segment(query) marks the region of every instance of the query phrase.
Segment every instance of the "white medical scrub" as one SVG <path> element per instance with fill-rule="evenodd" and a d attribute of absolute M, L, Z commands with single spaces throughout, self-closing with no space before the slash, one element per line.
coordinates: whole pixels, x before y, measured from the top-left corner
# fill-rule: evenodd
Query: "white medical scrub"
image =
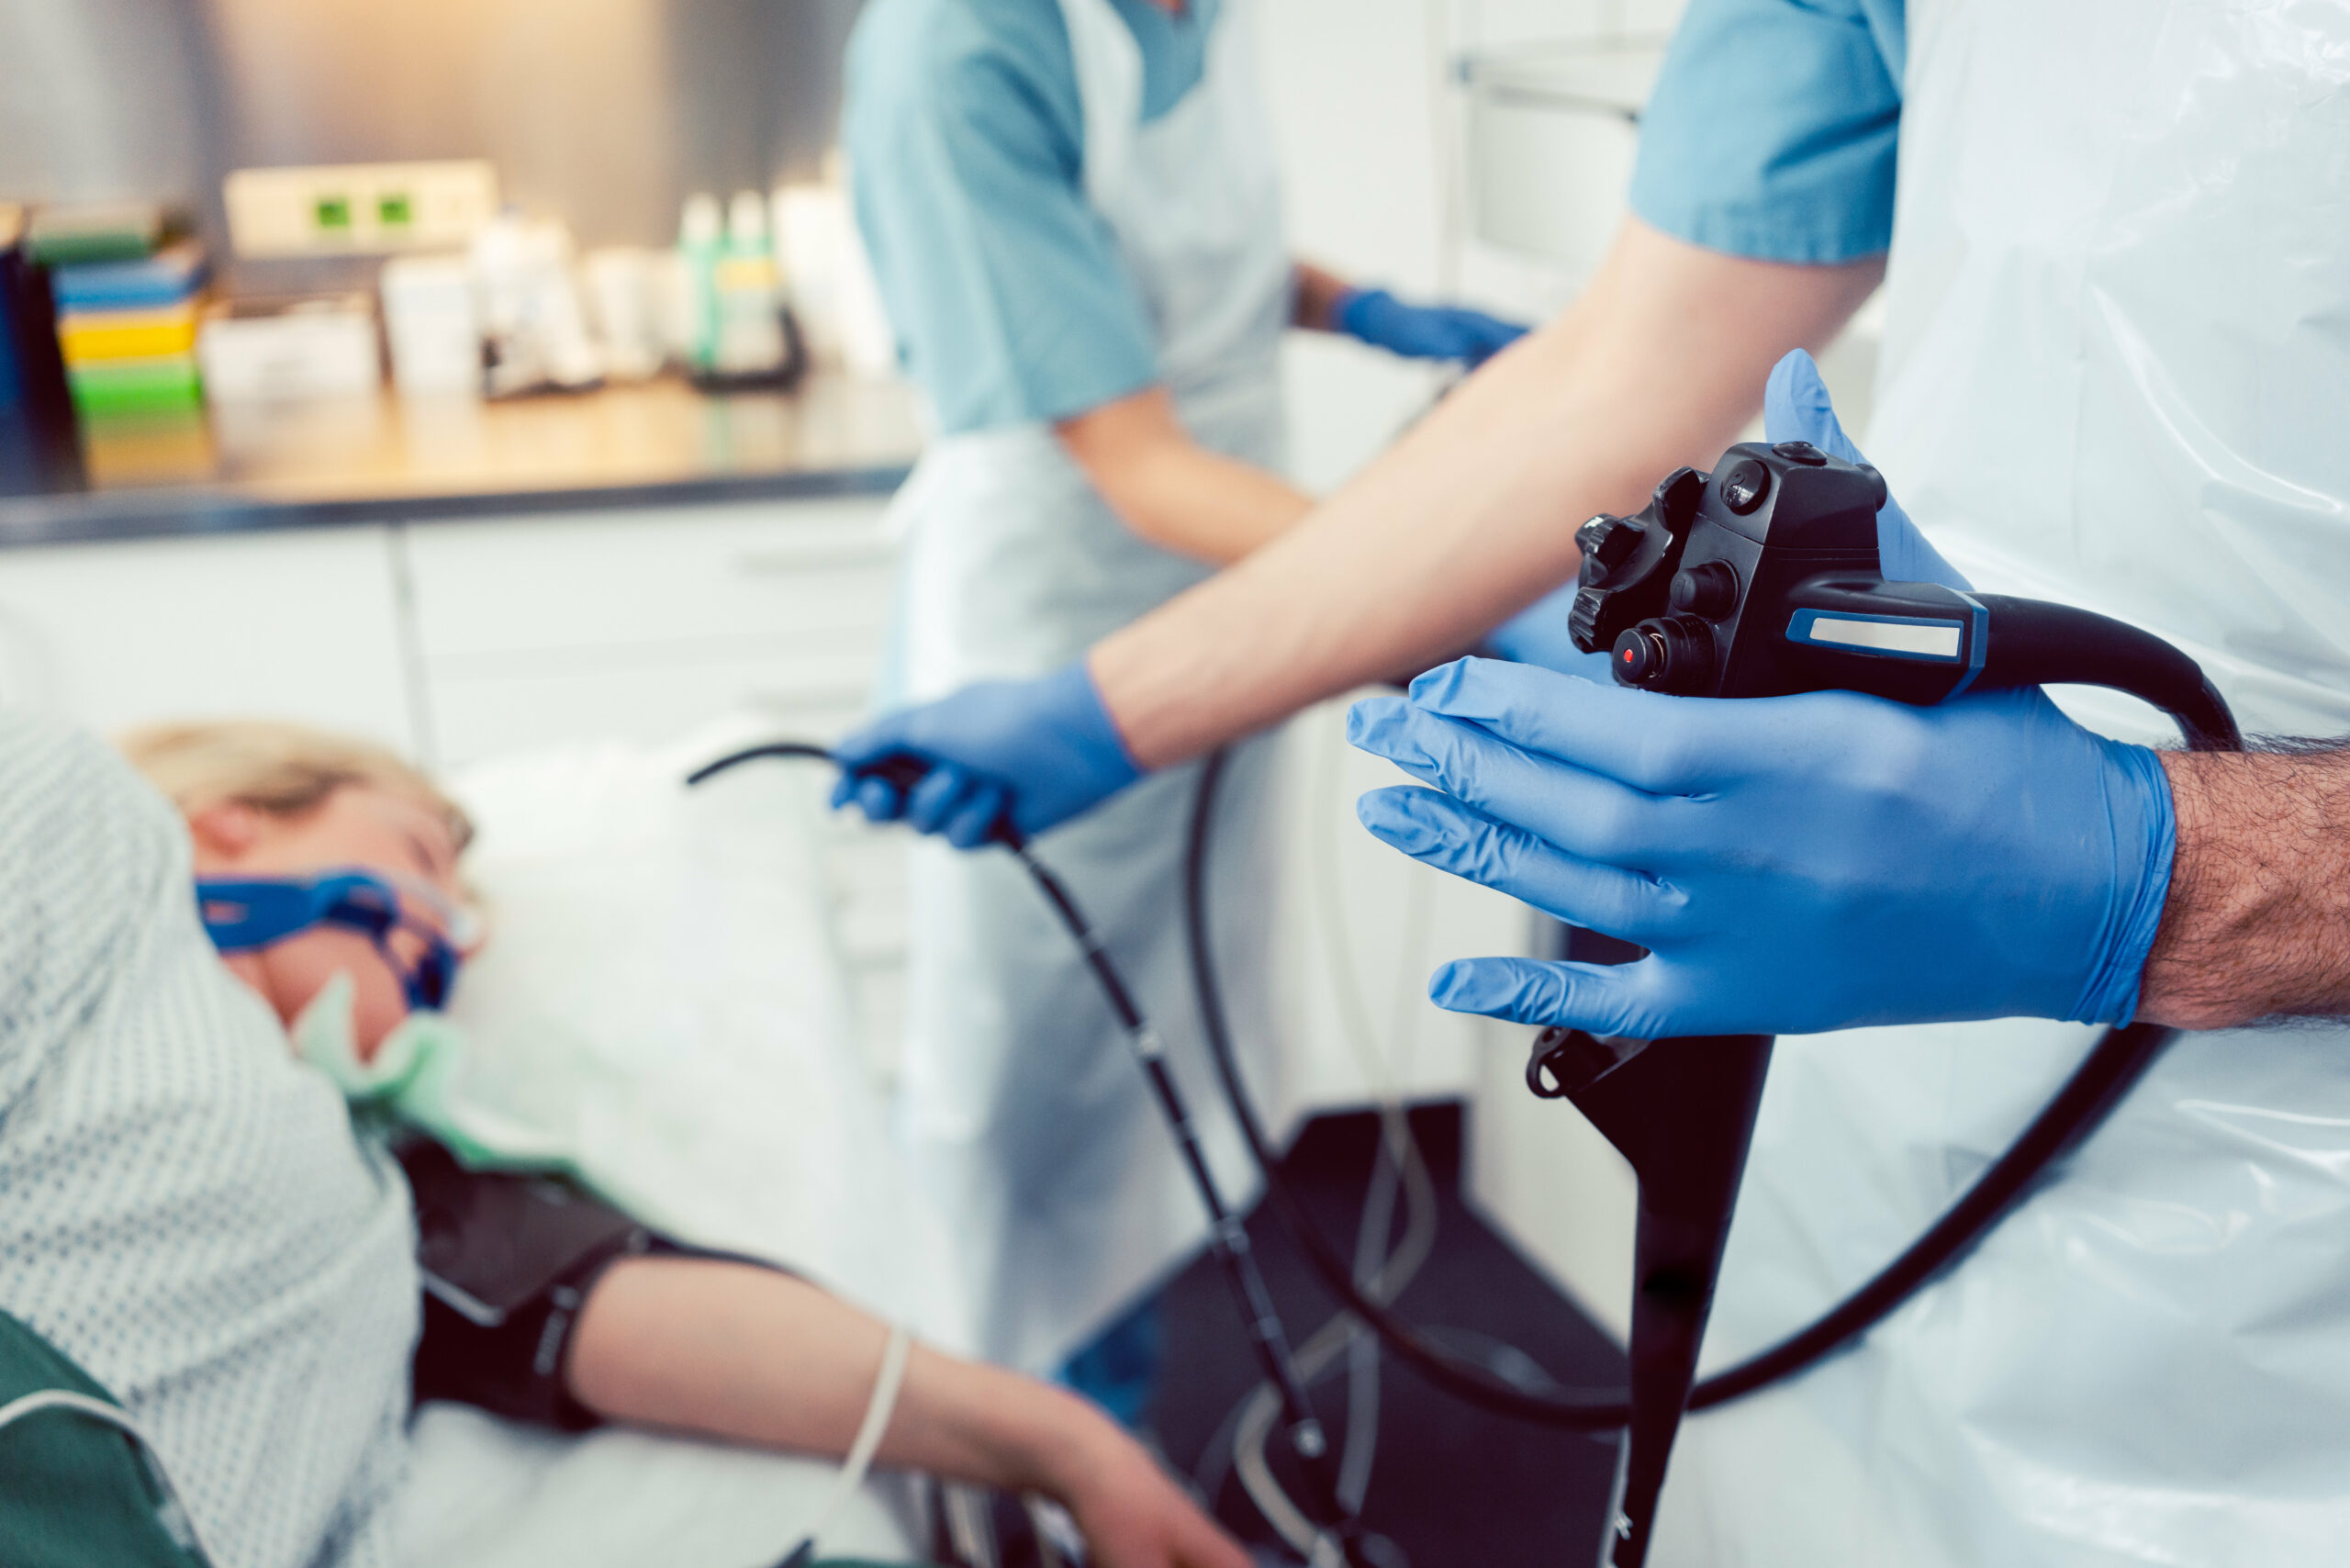
<path fill-rule="evenodd" d="M 420 1303 L 408 1191 L 389 1156 L 354 1141 L 341 1098 L 323 1077 L 294 1062 L 276 1018 L 221 963 L 196 918 L 186 835 L 175 811 L 95 736 L 0 709 L 0 1304 L 112 1392 L 150 1439 L 218 1568 L 377 1568 L 394 1562 L 386 1505 L 404 1467 L 408 1369 Z"/>
<path fill-rule="evenodd" d="M 900 701 L 936 699 L 977 679 L 1043 676 L 1207 574 L 1207 567 L 1142 542 L 1108 508 L 1060 446 L 1051 424 L 1158 384 L 1169 387 L 1188 432 L 1208 448 L 1275 470 L 1283 457 L 1277 345 L 1291 311 L 1291 273 L 1242 0 L 1196 0 L 1179 16 L 1146 0 L 875 0 L 850 48 L 846 137 L 861 226 L 909 372 L 928 396 L 940 430 L 894 507 L 907 549 L 896 650 Z M 1112 1017 L 1070 943 L 1025 877 L 1004 856 L 918 848 L 901 1126 L 916 1167 L 947 1213 L 977 1293 L 983 1352 L 1032 1372 L 1053 1369 L 1200 1243 L 1205 1217 Z M 1237 1137 L 1215 1105 L 1181 941 L 1181 850 L 1198 770 L 1165 770 L 1038 841 L 1039 853 L 1068 879 L 1168 1042 L 1172 1068 L 1203 1115 L 1210 1158 L 1236 1199 L 1250 1191 Z M 1266 1043 L 1259 972 L 1269 920 L 1269 755 L 1261 742 L 1239 748 L 1216 838 L 1217 927 L 1243 1044 Z"/>
<path fill-rule="evenodd" d="M 1634 206 L 1651 224 L 1705 246 L 1777 261 L 1839 262 L 1891 247 L 1876 423 L 1860 441 L 1930 539 L 1979 589 L 2071 601 L 2147 627 L 2196 656 L 2253 733 L 2350 733 L 2350 11 L 2335 5 L 1965 0 L 1695 0 L 1647 116 Z M 2189 1035 L 2174 1047 L 2074 1159 L 1956 1269 L 1847 1353 L 1789 1386 L 1691 1421 L 1674 1459 L 1651 1561 L 1661 1565 L 1951 1568 L 2338 1563 L 2350 1520 L 2350 1029 Z M 2079 1061 L 2091 1031 L 2022 1020 L 1781 1041 L 1707 1344 L 1709 1369 L 1776 1340 L 1882 1266 L 1985 1168 Z M 2076 711 L 2132 739 L 2160 734 L 2144 711 L 2092 697 Z"/>

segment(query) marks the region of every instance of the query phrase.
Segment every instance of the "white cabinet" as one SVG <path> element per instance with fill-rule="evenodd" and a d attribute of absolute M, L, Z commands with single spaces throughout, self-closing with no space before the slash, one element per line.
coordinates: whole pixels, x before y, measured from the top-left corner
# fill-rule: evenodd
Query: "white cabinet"
<path fill-rule="evenodd" d="M 259 715 L 306 721 L 377 738 L 413 755 L 421 741 L 403 655 L 404 638 L 387 528 L 349 528 L 0 550 L 0 700 L 60 712 L 102 730 L 163 719 Z"/>
<path fill-rule="evenodd" d="M 755 706 L 795 733 L 828 739 L 858 715 L 868 699 L 889 617 L 894 552 L 879 527 L 879 498 L 668 509 L 424 525 L 405 530 L 400 542 L 413 598 L 420 682 L 439 764 L 583 735 L 662 739 L 722 712 Z"/>

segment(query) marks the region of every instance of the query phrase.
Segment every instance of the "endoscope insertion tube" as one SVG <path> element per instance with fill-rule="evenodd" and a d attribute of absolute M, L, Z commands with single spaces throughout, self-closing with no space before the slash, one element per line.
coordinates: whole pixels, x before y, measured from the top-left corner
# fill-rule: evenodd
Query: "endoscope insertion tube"
<path fill-rule="evenodd" d="M 1227 1282 L 1264 1376 L 1279 1392 L 1287 1436 L 1313 1493 L 1310 1504 L 1353 1568 L 1394 1568 L 1392 1547 L 1384 1562 L 1375 1562 L 1368 1551 L 1370 1540 L 1340 1499 L 1325 1429 L 1314 1411 L 1289 1338 L 1256 1260 L 1244 1224 L 1225 1202 L 1209 1167 L 1189 1106 L 1169 1070 L 1163 1044 L 1068 888 L 1034 853 L 1008 819 L 998 823 L 994 838 L 1019 860 L 1077 946 L 1126 1038 L 1210 1220 L 1208 1245 Z M 808 742 L 775 742 L 737 751 L 697 768 L 685 781 L 694 787 L 742 763 L 767 758 L 835 761 L 830 750 Z M 927 765 L 910 756 L 884 758 L 876 774 L 905 789 L 927 772 Z"/>

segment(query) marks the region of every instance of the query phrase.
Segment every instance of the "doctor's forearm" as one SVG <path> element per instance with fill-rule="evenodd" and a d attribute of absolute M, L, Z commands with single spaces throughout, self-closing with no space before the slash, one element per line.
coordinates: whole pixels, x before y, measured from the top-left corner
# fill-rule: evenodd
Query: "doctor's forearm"
<path fill-rule="evenodd" d="M 2146 1021 L 2203 1030 L 2288 1016 L 2350 1016 L 2350 750 L 2340 741 L 2317 748 L 2237 754 L 2162 753 L 2177 817 L 2177 846 L 2163 918 L 2143 973 L 2138 1016 Z"/>
<path fill-rule="evenodd" d="M 1631 510 L 1673 465 L 1710 464 L 1758 407 L 1768 369 L 1787 348 L 1824 343 L 1876 284 L 1881 260 L 1822 268 L 1756 263 L 1701 251 L 1630 223 L 1582 300 L 1558 320 L 1496 357 L 1362 476 L 1248 560 L 1096 645 L 1090 668 L 1122 735 L 1139 761 L 1158 767 L 1194 755 L 1365 681 L 1420 668 L 1470 647 L 1485 632 L 1573 573 L 1572 529 L 1594 510 Z"/>

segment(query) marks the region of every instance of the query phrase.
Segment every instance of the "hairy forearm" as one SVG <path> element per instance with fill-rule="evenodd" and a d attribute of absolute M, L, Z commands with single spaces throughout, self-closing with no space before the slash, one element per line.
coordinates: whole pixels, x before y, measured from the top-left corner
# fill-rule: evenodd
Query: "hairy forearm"
<path fill-rule="evenodd" d="M 567 1374 L 575 1397 L 608 1418 L 833 1457 L 846 1453 L 867 1408 L 889 1335 L 881 1322 L 804 1280 L 742 1265 L 694 1260 L 641 1259 L 618 1263 L 599 1279 L 578 1324 Z M 1035 1490 L 1065 1498 L 1084 1485 L 1087 1470 L 1121 1440 L 1108 1419 L 1072 1394 L 1002 1369 L 951 1358 L 916 1345 L 879 1453 L 880 1462 L 1012 1490 Z"/>
<path fill-rule="evenodd" d="M 1152 388 L 1066 420 L 1056 428 L 1061 442 L 1109 506 L 1133 532 L 1159 547 L 1217 566 L 1243 557 L 1296 522 L 1311 507 L 1311 498 L 1266 470 L 1202 447 L 1183 428 L 1166 390 Z"/>
<path fill-rule="evenodd" d="M 1803 268 L 1742 261 L 1697 251 L 1633 224 L 1576 307 L 1472 375 L 1391 452 L 1303 521 L 1235 567 L 1098 644 L 1090 667 L 1122 734 L 1139 761 L 1158 767 L 1198 753 L 1358 683 L 1422 667 L 1454 654 L 1574 572 L 1573 528 L 1595 510 L 1631 510 L 1673 465 L 1710 464 L 1756 409 L 1770 365 L 1788 348 L 1823 343 L 1874 286 L 1882 263 Z"/>
<path fill-rule="evenodd" d="M 2161 924 L 2142 976 L 2140 1018 L 2197 1030 L 2231 1026 L 2266 1018 L 2350 1015 L 2350 742 L 2244 753 L 2163 753 L 2177 817 L 2177 848 Z"/>

